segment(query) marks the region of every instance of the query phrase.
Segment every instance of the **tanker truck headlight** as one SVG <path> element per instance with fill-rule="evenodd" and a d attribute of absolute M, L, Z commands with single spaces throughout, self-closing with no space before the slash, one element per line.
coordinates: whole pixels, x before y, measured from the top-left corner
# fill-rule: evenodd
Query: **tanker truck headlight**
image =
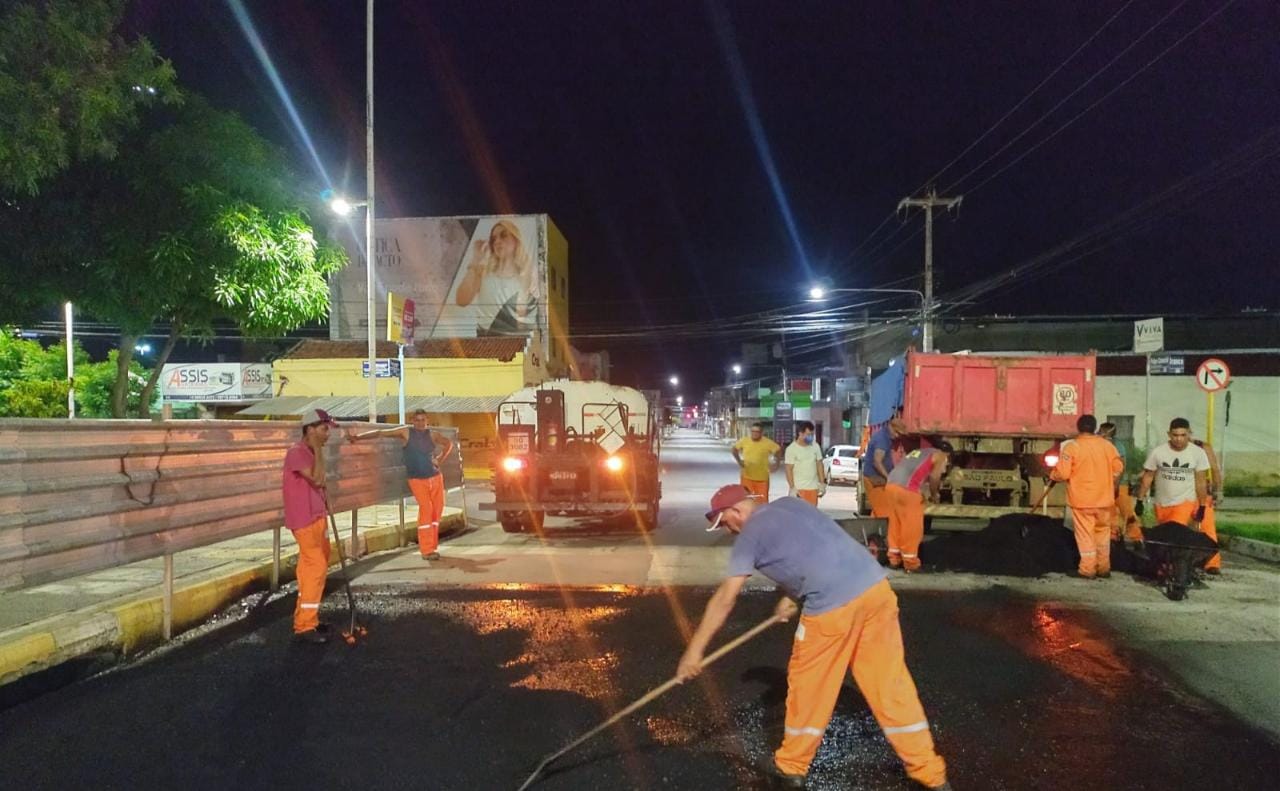
<path fill-rule="evenodd" d="M 502 462 L 502 466 L 505 472 L 512 474 L 522 471 L 526 466 L 526 461 L 522 458 L 513 456 L 504 458 Z"/>
<path fill-rule="evenodd" d="M 623 459 L 618 456 L 611 456 L 605 460 L 604 466 L 611 472 L 619 472 L 623 469 L 624 465 Z"/>

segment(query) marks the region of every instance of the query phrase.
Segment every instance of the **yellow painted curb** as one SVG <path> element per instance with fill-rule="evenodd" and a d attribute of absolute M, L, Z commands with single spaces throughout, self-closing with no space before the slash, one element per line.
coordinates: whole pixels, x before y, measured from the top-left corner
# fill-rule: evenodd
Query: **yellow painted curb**
<path fill-rule="evenodd" d="M 11 643 L 0 645 L 0 683 L 4 683 L 43 667 L 56 650 L 56 641 L 50 632 L 42 632 L 23 637 Z"/>

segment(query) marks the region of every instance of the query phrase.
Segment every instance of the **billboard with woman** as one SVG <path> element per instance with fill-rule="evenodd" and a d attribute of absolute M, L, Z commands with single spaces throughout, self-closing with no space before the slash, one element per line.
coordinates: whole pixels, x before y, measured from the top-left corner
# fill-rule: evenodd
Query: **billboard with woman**
<path fill-rule="evenodd" d="M 412 298 L 416 306 L 416 339 L 498 336 L 527 336 L 536 332 L 548 335 L 548 292 L 549 265 L 562 290 L 567 280 L 567 260 L 548 265 L 548 235 L 560 236 L 545 214 L 509 216 L 380 219 L 375 222 L 375 301 L 379 337 L 384 337 L 386 291 Z M 357 234 L 344 233 L 352 263 L 332 280 L 330 336 L 334 339 L 363 339 L 367 332 L 366 273 Z"/>

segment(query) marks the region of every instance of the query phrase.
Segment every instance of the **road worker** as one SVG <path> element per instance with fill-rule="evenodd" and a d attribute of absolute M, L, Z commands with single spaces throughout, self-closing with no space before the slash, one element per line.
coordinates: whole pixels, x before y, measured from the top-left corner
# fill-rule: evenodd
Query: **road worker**
<path fill-rule="evenodd" d="M 1109 578 L 1110 574 L 1111 518 L 1116 505 L 1115 488 L 1117 480 L 1124 470 L 1124 465 L 1115 447 L 1107 440 L 1095 433 L 1098 426 L 1096 417 L 1086 413 L 1077 420 L 1078 435 L 1062 444 L 1058 462 L 1050 472 L 1050 479 L 1067 483 L 1069 505 L 1071 512 L 1075 537 L 1080 556 L 1077 574 L 1083 578 Z"/>
<path fill-rule="evenodd" d="M 438 560 L 439 529 L 445 502 L 444 478 L 440 466 L 453 450 L 454 444 L 448 437 L 428 427 L 428 412 L 419 408 L 413 415 L 412 425 L 372 430 L 360 433 L 348 433 L 347 438 L 351 443 L 374 437 L 396 437 L 401 441 L 408 485 L 418 505 L 417 535 L 420 552 L 425 560 Z"/>
<path fill-rule="evenodd" d="M 923 490 L 927 484 L 929 502 L 939 503 L 941 478 L 947 466 L 951 447 L 944 442 L 937 447 L 925 447 L 912 451 L 902 458 L 889 473 L 884 495 L 889 504 L 888 559 L 890 566 L 912 572 L 920 570 L 919 549 L 924 533 L 924 504 L 926 496 Z"/>
<path fill-rule="evenodd" d="M 732 455 L 741 469 L 740 484 L 767 502 L 769 494 L 770 474 L 778 468 L 778 462 L 782 452 L 781 447 L 771 439 L 764 436 L 764 425 L 757 421 L 751 427 L 749 437 L 740 439 L 732 447 Z"/>
<path fill-rule="evenodd" d="M 1209 443 L 1198 439 L 1193 439 L 1192 443 L 1206 453 L 1210 466 L 1206 487 L 1209 494 L 1205 502 L 1205 511 L 1200 523 L 1201 530 L 1214 541 L 1218 541 L 1216 530 L 1216 507 L 1222 498 L 1224 485 L 1223 472 L 1215 452 Z M 1221 553 L 1215 553 L 1205 564 L 1205 572 L 1215 576 L 1221 573 Z"/>
<path fill-rule="evenodd" d="M 1211 466 L 1208 456 L 1204 450 L 1192 443 L 1189 421 L 1179 417 L 1171 421 L 1168 433 L 1168 441 L 1153 448 L 1146 459 L 1137 497 L 1140 508 L 1154 488 L 1155 515 L 1157 523 L 1175 522 L 1188 526 L 1198 523 L 1202 530 L 1208 507 L 1208 476 Z"/>
<path fill-rule="evenodd" d="M 323 596 L 331 549 L 327 529 L 325 447 L 334 422 L 324 410 L 311 409 L 302 416 L 302 438 L 287 451 L 283 468 L 282 485 L 285 525 L 292 532 L 299 549 L 296 573 L 298 597 L 293 618 L 293 631 L 296 639 L 313 644 L 325 644 L 327 627 L 319 621 L 320 602 Z"/>
<path fill-rule="evenodd" d="M 893 446 L 905 432 L 905 425 L 899 418 L 894 418 L 874 432 L 863 448 L 863 454 L 860 465 L 860 478 L 873 517 L 888 518 L 892 507 L 885 491 L 888 478 L 894 466 Z"/>
<path fill-rule="evenodd" d="M 948 789 L 945 761 L 936 753 L 928 723 L 905 660 L 896 598 L 880 565 L 840 527 L 811 505 L 796 498 L 783 498 L 769 504 L 740 485 L 727 485 L 715 492 L 707 517 L 713 530 L 723 527 L 735 536 L 726 577 L 713 595 L 676 671 L 681 682 L 697 676 L 708 644 L 727 619 L 746 580 L 757 570 L 777 583 L 785 593 L 774 611 L 780 621 L 790 621 L 803 603 L 789 664 L 784 736 L 770 770 L 787 786 L 801 787 L 824 734 L 846 675 L 849 671 L 890 744 L 904 763 L 908 776 L 927 788 Z"/>
<path fill-rule="evenodd" d="M 1126 443 L 1116 437 L 1117 427 L 1114 422 L 1103 422 L 1098 429 L 1098 435 L 1107 440 L 1114 446 L 1125 470 L 1119 479 L 1115 494 L 1116 506 L 1112 513 L 1111 536 L 1113 541 L 1124 539 L 1131 541 L 1142 541 L 1141 522 L 1134 509 L 1133 491 L 1128 474 L 1128 448 Z"/>
<path fill-rule="evenodd" d="M 816 507 L 820 497 L 826 494 L 825 474 L 822 463 L 822 451 L 816 440 L 813 422 L 807 421 L 800 421 L 795 424 L 797 433 L 796 439 L 787 447 L 784 456 L 785 471 L 789 487 L 789 494 L 800 498 Z"/>

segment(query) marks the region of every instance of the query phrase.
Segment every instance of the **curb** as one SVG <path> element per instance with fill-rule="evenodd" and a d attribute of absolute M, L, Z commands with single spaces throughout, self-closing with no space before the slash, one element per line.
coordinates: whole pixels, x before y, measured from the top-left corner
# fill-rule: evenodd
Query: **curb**
<path fill-rule="evenodd" d="M 1253 539 L 1223 534 L 1222 547 L 1232 552 L 1244 555 L 1256 559 L 1280 564 L 1280 545 L 1265 542 Z"/>
<path fill-rule="evenodd" d="M 163 642 L 163 594 L 158 588 L 96 603 L 84 608 L 52 616 L 14 629 L 0 637 L 0 686 L 22 678 L 90 654 L 113 653 L 123 657 Z M 213 571 L 173 588 L 173 632 L 175 636 L 205 621 L 208 617 L 250 593 L 268 588 L 273 564 L 268 560 L 227 571 Z M 358 538 L 362 555 L 399 548 L 398 524 L 360 528 Z M 280 584 L 294 579 L 296 549 L 281 552 Z M 451 529 L 466 525 L 462 512 L 444 516 L 441 527 Z M 332 567 L 339 563 L 335 552 Z M 349 549 L 349 537 L 343 543 Z M 406 546 L 413 541 L 406 537 Z"/>

